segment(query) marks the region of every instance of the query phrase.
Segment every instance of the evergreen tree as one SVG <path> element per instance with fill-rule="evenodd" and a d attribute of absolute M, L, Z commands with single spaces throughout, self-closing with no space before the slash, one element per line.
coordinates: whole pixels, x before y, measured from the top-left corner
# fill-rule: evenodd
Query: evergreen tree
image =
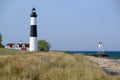
<path fill-rule="evenodd" d="M 50 47 L 50 45 L 47 41 L 43 40 L 38 40 L 38 51 L 49 51 Z"/>
<path fill-rule="evenodd" d="M 3 47 L 2 42 L 2 34 L 0 32 L 0 48 L 2 48 Z"/>

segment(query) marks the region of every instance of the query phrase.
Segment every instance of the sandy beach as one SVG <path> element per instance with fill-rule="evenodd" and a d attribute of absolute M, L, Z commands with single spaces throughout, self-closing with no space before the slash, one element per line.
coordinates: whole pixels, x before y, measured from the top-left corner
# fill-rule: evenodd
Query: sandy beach
<path fill-rule="evenodd" d="M 87 56 L 88 58 L 98 64 L 99 66 L 100 67 L 106 72 L 109 74 L 113 75 L 120 74 L 120 63 L 115 62 L 113 59 L 101 58 L 94 57 L 90 56 Z"/>

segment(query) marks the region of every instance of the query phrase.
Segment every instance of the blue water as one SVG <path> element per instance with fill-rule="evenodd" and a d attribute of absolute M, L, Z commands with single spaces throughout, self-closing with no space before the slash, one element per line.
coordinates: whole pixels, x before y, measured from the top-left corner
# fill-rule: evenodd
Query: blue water
<path fill-rule="evenodd" d="M 104 51 L 104 53 L 109 55 L 109 58 L 118 59 L 120 59 L 120 51 Z M 64 51 L 71 54 L 95 54 L 96 53 L 97 54 L 99 52 L 95 51 Z"/>

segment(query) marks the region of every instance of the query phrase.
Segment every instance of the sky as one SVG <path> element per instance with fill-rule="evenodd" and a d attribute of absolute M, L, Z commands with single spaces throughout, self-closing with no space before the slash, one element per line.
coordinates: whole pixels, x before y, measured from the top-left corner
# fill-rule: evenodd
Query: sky
<path fill-rule="evenodd" d="M 98 50 L 98 42 L 101 41 L 104 43 L 104 50 L 109 51 L 115 51 L 120 50 L 120 1 L 118 0 L 0 0 L 0 33 L 2 34 L 3 38 L 3 43 L 4 45 L 11 42 L 14 43 L 19 43 L 21 39 L 23 43 L 29 43 L 30 29 L 30 18 L 31 10 L 34 6 L 35 7 L 38 15 L 37 20 L 38 36 L 38 40 L 45 40 L 49 42 L 51 46 L 51 50 L 72 50 L 77 51 L 75 50 L 86 51 L 94 51 Z"/>

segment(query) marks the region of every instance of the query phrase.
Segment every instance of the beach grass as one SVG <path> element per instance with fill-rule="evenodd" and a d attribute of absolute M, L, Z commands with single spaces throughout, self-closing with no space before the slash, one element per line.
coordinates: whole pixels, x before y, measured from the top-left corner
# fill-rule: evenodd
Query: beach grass
<path fill-rule="evenodd" d="M 24 54 L 29 53 L 31 52 L 25 51 L 17 50 L 4 48 L 0 48 L 0 55 L 12 55 L 19 54 L 23 54 L 26 53 Z"/>
<path fill-rule="evenodd" d="M 115 76 L 109 75 L 102 70 L 98 65 L 89 59 L 84 55 L 80 54 L 70 55 L 72 54 L 67 54 L 63 52 L 52 51 L 48 52 L 32 52 L 20 51 L 5 49 L 0 49 L 0 80 L 120 80 L 120 75 L 113 75 Z M 10 55 L 11 54 L 13 55 Z"/>

